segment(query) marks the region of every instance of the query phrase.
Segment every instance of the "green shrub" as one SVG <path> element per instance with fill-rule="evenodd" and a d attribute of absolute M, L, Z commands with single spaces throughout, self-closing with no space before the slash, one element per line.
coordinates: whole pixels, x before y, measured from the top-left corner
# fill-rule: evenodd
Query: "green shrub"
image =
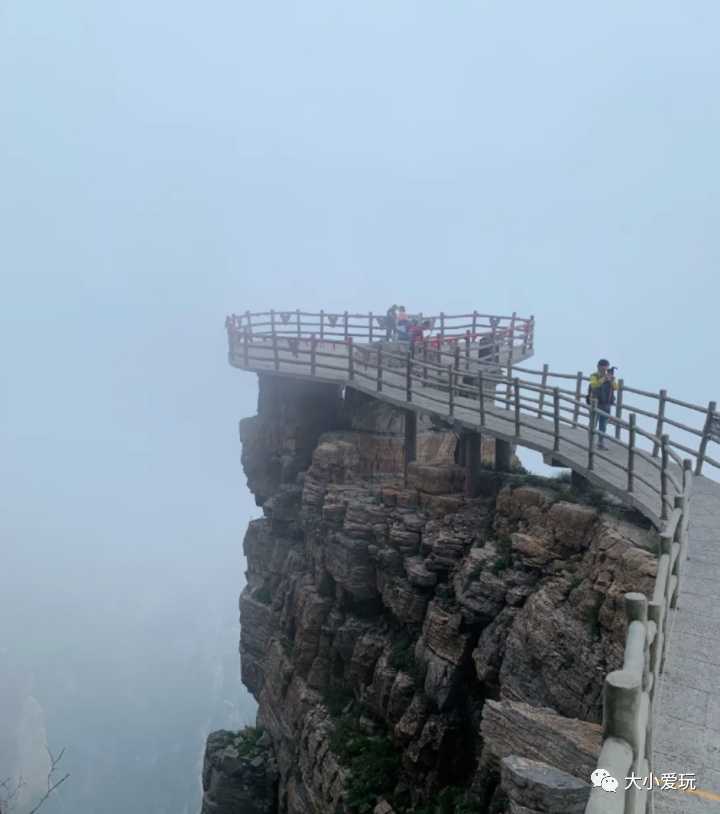
<path fill-rule="evenodd" d="M 342 685 L 335 685 L 326 690 L 323 700 L 329 711 L 332 717 L 336 717 L 340 716 L 349 704 L 354 703 L 354 696 L 351 690 Z"/>
<path fill-rule="evenodd" d="M 477 802 L 468 799 L 466 789 L 456 786 L 450 786 L 443 789 L 430 801 L 423 807 L 414 809 L 414 814 L 480 814 L 482 809 Z"/>
<path fill-rule="evenodd" d="M 257 756 L 262 751 L 258 743 L 263 733 L 262 728 L 247 726 L 238 733 L 238 737 L 235 742 L 236 747 L 240 756 L 252 758 Z"/>
<path fill-rule="evenodd" d="M 253 599 L 266 605 L 270 605 L 272 601 L 272 596 L 269 585 L 266 582 L 262 587 L 256 590 L 253 595 Z"/>
<path fill-rule="evenodd" d="M 391 668 L 412 675 L 415 667 L 414 643 L 408 636 L 404 635 L 393 644 L 388 663 Z"/>
<path fill-rule="evenodd" d="M 347 803 L 351 810 L 360 814 L 367 814 L 372 811 L 381 796 L 391 797 L 393 790 L 397 784 L 400 771 L 400 754 L 387 734 L 369 735 L 359 728 L 357 712 L 341 716 L 335 723 L 335 729 L 330 740 L 330 747 L 341 763 L 351 771 L 346 785 Z"/>
<path fill-rule="evenodd" d="M 510 537 L 506 536 L 494 541 L 498 554 L 493 564 L 492 569 L 493 573 L 498 574 L 510 567 L 512 563 L 512 558 L 511 554 L 512 548 L 512 542 Z"/>

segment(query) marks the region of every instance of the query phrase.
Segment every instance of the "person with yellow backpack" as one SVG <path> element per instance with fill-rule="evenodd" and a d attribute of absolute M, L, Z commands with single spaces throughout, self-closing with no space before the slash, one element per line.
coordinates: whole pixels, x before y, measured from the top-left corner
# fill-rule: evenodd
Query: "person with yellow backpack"
<path fill-rule="evenodd" d="M 589 379 L 589 386 L 586 400 L 589 405 L 594 399 L 597 408 L 593 428 L 598 427 L 599 433 L 598 449 L 606 450 L 605 440 L 609 414 L 615 401 L 615 391 L 619 388 L 615 378 L 615 367 L 610 367 L 609 361 L 603 358 L 598 361 L 596 372 L 592 373 Z"/>

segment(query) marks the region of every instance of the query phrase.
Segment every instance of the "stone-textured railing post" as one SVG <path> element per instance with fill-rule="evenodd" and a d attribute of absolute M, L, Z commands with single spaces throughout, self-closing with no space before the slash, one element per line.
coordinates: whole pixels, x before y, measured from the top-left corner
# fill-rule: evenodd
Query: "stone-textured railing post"
<path fill-rule="evenodd" d="M 698 451 L 695 474 L 701 475 L 707 446 L 710 436 L 713 421 L 713 417 L 716 411 L 717 405 L 716 401 L 710 401 L 708 404 L 706 418 L 702 436 Z"/>
<path fill-rule="evenodd" d="M 448 406 L 449 416 L 454 416 L 454 384 L 453 380 L 454 376 L 454 369 L 452 364 L 450 364 L 447 369 L 448 375 L 449 397 Z"/>
<path fill-rule="evenodd" d="M 484 377 L 481 369 L 478 373 L 478 389 L 479 407 L 480 425 L 485 426 L 485 405 L 484 382 Z"/>
<path fill-rule="evenodd" d="M 578 371 L 576 376 L 575 400 L 573 414 L 573 426 L 575 429 L 578 425 L 582 393 L 583 371 Z"/>
<path fill-rule="evenodd" d="M 588 427 L 588 445 L 587 468 L 592 471 L 594 468 L 595 433 L 595 427 L 597 412 L 597 400 L 591 399 L 590 412 Z"/>
<path fill-rule="evenodd" d="M 547 381 L 549 368 L 549 364 L 543 364 L 541 379 L 541 389 L 538 400 L 538 406 L 537 417 L 542 418 L 545 399 L 545 394 L 547 387 Z"/>
<path fill-rule="evenodd" d="M 618 380 L 618 387 L 616 394 L 615 414 L 617 419 L 615 427 L 615 436 L 616 440 L 620 440 L 622 427 L 621 426 L 623 406 L 624 382 L 622 378 Z"/>

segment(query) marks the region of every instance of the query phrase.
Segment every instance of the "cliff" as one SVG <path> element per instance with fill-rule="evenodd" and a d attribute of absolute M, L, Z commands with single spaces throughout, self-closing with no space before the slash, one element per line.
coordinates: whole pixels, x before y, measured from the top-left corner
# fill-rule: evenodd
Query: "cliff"
<path fill-rule="evenodd" d="M 604 674 L 621 664 L 625 626 L 622 597 L 627 590 L 650 590 L 654 575 L 653 532 L 592 493 L 579 494 L 557 479 L 545 480 L 487 471 L 474 498 L 464 495 L 464 469 L 455 462 L 457 439 L 451 428 L 420 419 L 416 461 L 403 479 L 403 412 L 358 393 L 330 386 L 260 375 L 258 415 L 240 422 L 243 467 L 264 516 L 250 523 L 244 542 L 248 581 L 240 599 L 242 679 L 258 701 L 257 730 L 210 735 L 205 758 L 203 814 L 442 811 L 541 812 L 582 811 L 600 746 L 601 691 Z M 483 440 L 483 461 L 492 464 L 493 442 Z"/>

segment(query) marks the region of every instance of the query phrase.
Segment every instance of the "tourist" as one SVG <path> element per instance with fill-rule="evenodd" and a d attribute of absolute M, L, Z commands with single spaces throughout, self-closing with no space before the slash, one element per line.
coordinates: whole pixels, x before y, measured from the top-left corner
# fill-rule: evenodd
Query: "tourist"
<path fill-rule="evenodd" d="M 608 421 L 608 415 L 615 400 L 614 393 L 618 386 L 614 376 L 615 367 L 611 368 L 608 360 L 603 358 L 598 361 L 597 370 L 590 377 L 587 399 L 588 405 L 594 400 L 596 404 L 597 410 L 593 424 L 593 431 L 598 427 L 600 435 L 598 443 L 598 449 L 606 449 L 605 440 Z"/>
<path fill-rule="evenodd" d="M 397 339 L 403 341 L 408 341 L 408 330 L 410 325 L 408 316 L 406 312 L 405 308 L 402 304 L 398 309 L 397 314 Z"/>
<path fill-rule="evenodd" d="M 397 305 L 393 304 L 386 312 L 386 340 L 389 341 L 393 340 L 395 336 L 397 321 Z"/>
<path fill-rule="evenodd" d="M 408 332 L 409 339 L 412 345 L 423 342 L 423 326 L 418 319 L 415 318 L 411 320 Z"/>

